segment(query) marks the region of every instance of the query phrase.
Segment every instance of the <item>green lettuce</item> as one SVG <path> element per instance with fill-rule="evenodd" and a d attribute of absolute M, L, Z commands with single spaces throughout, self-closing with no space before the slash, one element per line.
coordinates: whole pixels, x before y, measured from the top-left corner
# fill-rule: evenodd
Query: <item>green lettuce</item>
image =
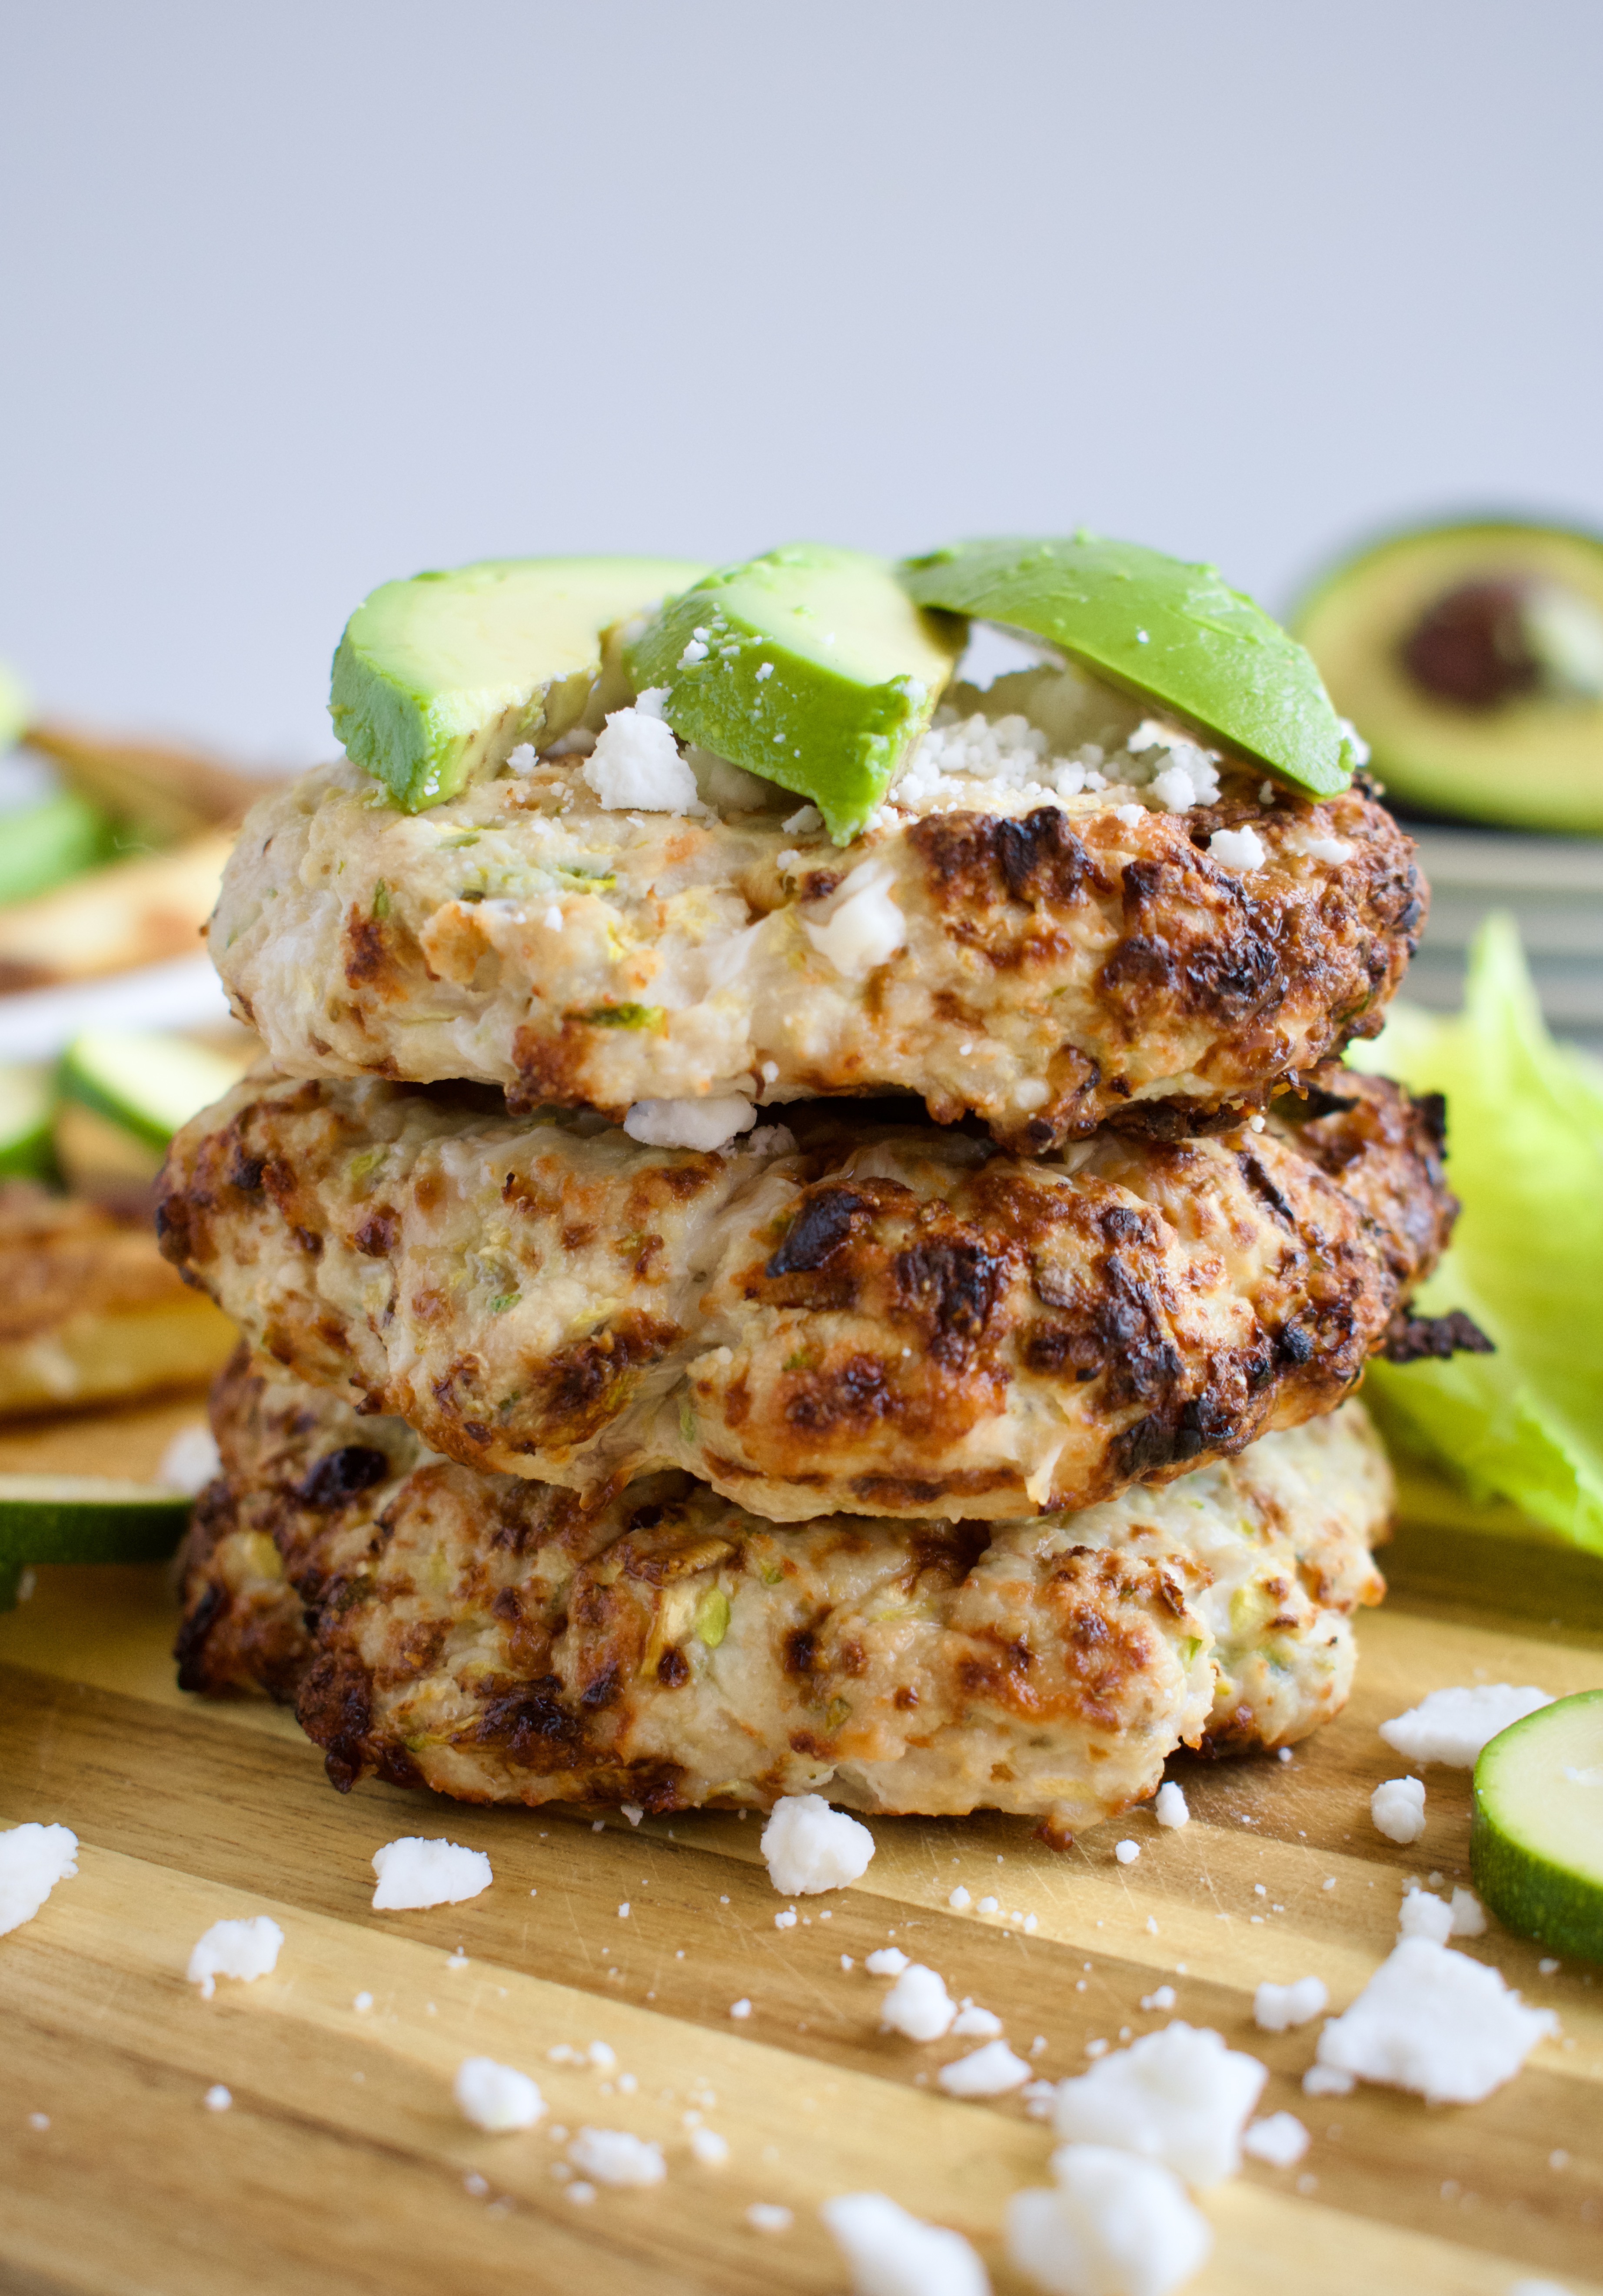
<path fill-rule="evenodd" d="M 1472 949 L 1463 1013 L 1443 1018 L 1400 1003 L 1378 1038 L 1351 1051 L 1353 1065 L 1394 1076 L 1416 1092 L 1442 1092 L 1448 1104 L 1448 1177 L 1463 1206 L 1451 1250 L 1415 1302 L 1423 1315 L 1465 1309 L 1496 1344 L 1496 1354 L 1370 1368 L 1364 1391 L 1390 1437 L 1405 1450 L 1446 1468 L 1476 1501 L 1500 1496 L 1575 1544 L 1603 1553 L 1603 1065 L 1553 1041 L 1544 1026 L 1514 923 L 1501 914 L 1485 922 Z"/>

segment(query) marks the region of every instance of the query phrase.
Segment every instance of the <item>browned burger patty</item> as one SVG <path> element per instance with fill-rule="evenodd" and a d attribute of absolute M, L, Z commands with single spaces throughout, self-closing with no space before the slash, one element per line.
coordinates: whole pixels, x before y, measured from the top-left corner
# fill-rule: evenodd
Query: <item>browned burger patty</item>
<path fill-rule="evenodd" d="M 1330 1410 L 1353 1386 L 1410 1289 L 1435 1264 L 1456 1208 L 1443 1182 L 1437 1104 L 1413 1103 L 1394 1084 L 1330 1070 L 1312 1099 L 1282 1101 L 1264 1128 L 1173 1141 L 1104 1132 L 1053 1160 L 1020 1161 L 961 1131 L 890 1125 L 837 1103 L 793 1111 L 803 1142 L 773 1128 L 717 1153 L 649 1147 L 579 1119 L 512 1118 L 484 1095 L 356 1082 L 248 1078 L 174 1142 L 160 1209 L 165 1250 L 271 1356 L 366 1410 L 405 1417 L 434 1448 L 465 1464 L 588 1489 L 674 1465 L 775 1521 L 837 1512 L 994 1520 L 1093 1504 L 1136 1480 L 1160 1481 Z"/>
<path fill-rule="evenodd" d="M 484 1080 L 528 1105 L 588 1105 L 620 1121 L 633 1103 L 745 1094 L 771 1103 L 814 1095 L 912 1092 L 944 1123 L 969 1110 L 1020 1154 L 1050 1149 L 1136 1105 L 1160 1104 L 1185 1127 L 1231 1103 L 1248 1104 L 1378 1025 L 1423 927 L 1427 894 L 1406 833 L 1360 786 L 1316 805 L 1229 767 L 1218 801 L 1178 814 L 1116 804 L 1118 790 L 988 810 L 886 811 L 848 849 L 786 819 L 796 800 L 711 819 L 603 810 L 568 762 L 485 783 L 418 816 L 386 805 L 368 776 L 344 762 L 261 800 L 243 828 L 211 927 L 211 952 L 233 1002 L 287 1074 Z M 858 890 L 902 939 L 879 957 L 870 936 L 830 931 Z M 1251 830 L 1264 857 L 1243 868 L 1206 850 L 1219 829 Z"/>
<path fill-rule="evenodd" d="M 479 1801 L 634 1803 L 659 1811 L 712 1802 L 764 1807 L 783 1793 L 825 1789 L 832 1800 L 868 1810 L 961 1813 L 984 1805 L 1045 1817 L 1058 1829 L 1092 1823 L 1152 1792 L 1175 1745 L 1287 1744 L 1340 1710 L 1354 1665 L 1348 1613 L 1382 1593 L 1368 1549 L 1384 1532 L 1393 1494 L 1385 1456 L 1356 1403 L 1157 1491 L 1136 1490 L 1083 1513 L 1006 1524 L 895 1523 L 842 1516 L 779 1529 L 677 1474 L 658 1475 L 590 1509 L 570 1492 L 434 1458 L 399 1420 L 365 1417 L 241 1353 L 213 1398 L 224 1474 L 202 1496 L 184 1557 L 181 1683 L 213 1693 L 259 1685 L 296 1708 L 339 1788 L 372 1775 Z"/>

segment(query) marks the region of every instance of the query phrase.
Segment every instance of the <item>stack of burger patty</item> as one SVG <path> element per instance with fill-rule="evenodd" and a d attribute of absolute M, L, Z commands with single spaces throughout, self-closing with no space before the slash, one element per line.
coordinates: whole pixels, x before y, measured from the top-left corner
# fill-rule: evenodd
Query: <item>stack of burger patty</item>
<path fill-rule="evenodd" d="M 181 1681 L 215 1694 L 255 1686 L 293 1704 L 340 1788 L 372 1774 L 482 1801 L 762 1805 L 805 1790 L 867 1810 L 1030 1813 L 1060 1833 L 1151 1793 L 1171 1751 L 1286 1745 L 1340 1710 L 1353 1674 L 1352 1611 L 1382 1592 L 1370 1556 L 1392 1503 L 1388 1467 L 1353 1391 L 1369 1356 L 1450 1345 L 1408 1311 L 1451 1226 L 1438 1108 L 1337 1064 L 1345 1041 L 1377 1031 L 1425 914 L 1409 840 L 1358 781 L 1314 798 L 1059 657 L 930 704 L 882 801 L 842 844 L 787 787 L 684 738 L 602 646 L 588 695 L 555 738 L 486 741 L 457 787 L 413 808 L 353 737 L 350 756 L 258 805 L 241 834 L 211 932 L 215 962 L 271 1059 L 178 1136 L 163 1181 L 163 1250 L 238 1322 L 246 1341 L 213 1398 L 223 1472 L 201 1499 L 185 1558 Z"/>

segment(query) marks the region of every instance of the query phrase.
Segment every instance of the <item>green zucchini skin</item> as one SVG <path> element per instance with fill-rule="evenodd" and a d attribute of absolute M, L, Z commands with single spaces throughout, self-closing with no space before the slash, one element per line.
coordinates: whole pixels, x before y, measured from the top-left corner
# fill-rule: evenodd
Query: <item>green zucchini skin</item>
<path fill-rule="evenodd" d="M 1603 1962 L 1603 1843 L 1599 1849 L 1599 1878 L 1577 1873 L 1542 1849 L 1527 1830 L 1525 1840 L 1517 1833 L 1518 1816 L 1506 1808 L 1516 1770 L 1556 1728 L 1582 1706 L 1597 1709 L 1599 1734 L 1603 1736 L 1603 1689 L 1559 1701 L 1516 1723 L 1484 1747 L 1475 1770 L 1470 1851 L 1472 1879 L 1483 1901 L 1509 1930 L 1540 1942 L 1555 1954 Z M 1603 1814 L 1603 1789 L 1598 1789 L 1600 1817 Z"/>

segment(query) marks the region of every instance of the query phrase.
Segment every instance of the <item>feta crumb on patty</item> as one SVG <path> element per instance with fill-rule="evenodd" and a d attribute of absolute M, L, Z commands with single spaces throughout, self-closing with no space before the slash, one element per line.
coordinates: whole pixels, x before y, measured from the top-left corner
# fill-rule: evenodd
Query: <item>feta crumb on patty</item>
<path fill-rule="evenodd" d="M 708 1152 L 719 1149 L 756 1124 L 756 1104 L 741 1095 L 685 1100 L 648 1099 L 633 1103 L 626 1115 L 623 1129 L 631 1138 L 648 1145 Z"/>
<path fill-rule="evenodd" d="M 1400 1942 L 1346 2011 L 1325 2025 L 1316 2051 L 1320 2066 L 1419 2094 L 1432 2103 L 1477 2103 L 1513 2077 L 1538 2041 L 1558 2031 L 1558 2021 L 1551 2011 L 1529 2009 L 1494 1969 L 1421 1936 Z"/>
<path fill-rule="evenodd" d="M 692 769 L 681 754 L 671 727 L 648 706 L 657 696 L 657 689 L 640 695 L 634 706 L 612 712 L 580 771 L 603 808 L 691 815 L 704 811 Z"/>
<path fill-rule="evenodd" d="M 1209 838 L 1207 849 L 1210 857 L 1227 868 L 1255 869 L 1263 865 L 1266 857 L 1265 850 L 1255 831 L 1249 825 L 1238 830 L 1222 829 Z"/>
<path fill-rule="evenodd" d="M 568 2159 L 585 2177 L 601 2185 L 624 2187 L 646 2187 L 663 2182 L 667 2169 L 660 2146 L 626 2131 L 603 2129 L 583 2126 L 568 2148 Z"/>
<path fill-rule="evenodd" d="M 1005 2094 L 1020 2087 L 1030 2079 L 1030 2067 L 1001 2038 L 994 2038 L 962 2057 L 940 2068 L 936 2077 L 939 2087 L 947 2094 L 960 2098 L 987 2097 Z"/>
<path fill-rule="evenodd" d="M 990 2281 L 983 2263 L 969 2243 L 958 2233 L 922 2220 L 879 2193 L 842 2194 L 823 2203 L 819 2214 L 838 2247 L 851 2274 L 852 2296 L 989 2296 Z"/>
<path fill-rule="evenodd" d="M 1243 2149 L 1247 2155 L 1280 2169 L 1293 2166 L 1306 2153 L 1310 2141 L 1308 2129 L 1292 2112 L 1282 2111 L 1250 2122 L 1243 2138 Z"/>
<path fill-rule="evenodd" d="M 1114 2146 L 1161 2162 L 1194 2185 L 1209 2185 L 1239 2171 L 1240 2136 L 1268 2077 L 1266 2067 L 1247 2054 L 1229 2050 L 1219 2033 L 1176 2021 L 1093 2064 L 1087 2073 L 1059 2082 L 1053 2110 L 1054 2131 L 1072 2143 Z"/>
<path fill-rule="evenodd" d="M 487 1854 L 439 1838 L 404 1837 L 385 1844 L 372 1855 L 372 1864 L 378 1881 L 371 1904 L 378 1910 L 419 1909 L 470 1899 L 490 1886 L 494 1874 Z"/>
<path fill-rule="evenodd" d="M 1535 1687 L 1493 1684 L 1444 1688 L 1431 1693 L 1413 1709 L 1378 1726 L 1381 1738 L 1411 1761 L 1471 1769 L 1489 1740 L 1517 1721 L 1553 1702 L 1549 1693 Z"/>
<path fill-rule="evenodd" d="M 1152 1808 L 1157 1824 L 1166 1828 L 1178 1828 L 1189 1823 L 1190 1811 L 1182 1789 L 1174 1781 L 1166 1781 L 1159 1788 Z"/>
<path fill-rule="evenodd" d="M 911 1963 L 902 1972 L 881 2004 L 881 2029 L 898 2032 L 915 2041 L 931 2041 L 945 2036 L 958 2012 L 939 1974 L 924 1964 Z"/>
<path fill-rule="evenodd" d="M 1311 1975 L 1284 1986 L 1264 1981 L 1258 1986 L 1255 1994 L 1254 2021 L 1260 2030 L 1277 2033 L 1302 2026 L 1321 2013 L 1329 2005 L 1329 1993 L 1323 1980 Z"/>
<path fill-rule="evenodd" d="M 843 1811 L 833 1809 L 820 1794 L 782 1796 L 774 1805 L 764 1826 L 759 1844 L 773 1887 L 786 1896 L 814 1894 L 846 1886 L 861 1878 L 874 1856 L 875 1843 L 871 1830 Z"/>
<path fill-rule="evenodd" d="M 200 1985 L 202 1998 L 210 1999 L 215 1993 L 215 1980 L 220 1975 L 249 1983 L 274 1971 L 284 1937 L 279 1923 L 267 1915 L 220 1921 L 208 1929 L 192 1949 L 187 1970 L 188 1981 Z"/>
<path fill-rule="evenodd" d="M 1410 1843 L 1421 1838 L 1425 1829 L 1425 1786 L 1417 1778 L 1408 1777 L 1382 1782 L 1373 1792 L 1370 1799 L 1371 1818 L 1378 1831 L 1387 1839 L 1399 1843 Z"/>
<path fill-rule="evenodd" d="M 1054 2186 L 1018 2192 L 1008 2202 L 1004 2221 L 1010 2260 L 1051 2296 L 1167 2296 L 1199 2269 L 1212 2250 L 1212 2230 L 1175 2176 L 1156 2162 L 1096 2144 L 1061 2146 L 1051 2157 Z"/>
<path fill-rule="evenodd" d="M 0 1833 L 0 1934 L 7 1933 L 37 1915 L 58 1882 L 77 1876 L 77 1834 L 61 1824 L 28 1822 Z"/>
<path fill-rule="evenodd" d="M 454 2099 L 468 2121 L 492 2134 L 532 2128 L 542 2118 L 547 2107 L 536 2084 L 522 2072 L 483 2055 L 466 2058 L 458 2069 L 454 2084 Z"/>
<path fill-rule="evenodd" d="M 891 872 L 884 863 L 871 858 L 849 872 L 834 897 L 834 908 L 823 925 L 803 919 L 803 929 L 813 946 L 846 979 L 863 979 L 902 947 L 907 938 L 906 922 L 900 907 L 890 894 Z"/>

